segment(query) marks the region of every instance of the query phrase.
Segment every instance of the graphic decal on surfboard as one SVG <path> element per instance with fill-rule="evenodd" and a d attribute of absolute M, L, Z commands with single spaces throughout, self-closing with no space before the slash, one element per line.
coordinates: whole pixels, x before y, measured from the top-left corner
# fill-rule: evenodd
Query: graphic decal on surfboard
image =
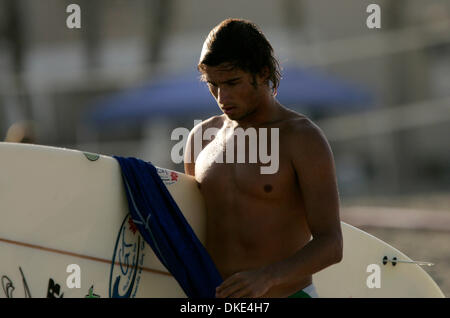
<path fill-rule="evenodd" d="M 84 298 L 101 298 L 101 296 L 94 293 L 94 285 L 92 285 L 89 290 L 88 294 L 84 296 L 86 297 Z"/>
<path fill-rule="evenodd" d="M 112 261 L 109 285 L 109 298 L 134 298 L 137 292 L 143 268 L 145 242 L 140 235 L 135 224 L 133 222 L 130 215 L 128 214 L 123 221 L 118 234 L 114 250 Z"/>
<path fill-rule="evenodd" d="M 91 161 L 97 161 L 100 157 L 100 155 L 92 153 L 87 152 L 83 152 L 83 153 L 88 160 Z"/>
<path fill-rule="evenodd" d="M 4 275 L 1 278 L 1 283 L 3 291 L 7 299 L 8 298 L 13 298 L 13 292 L 15 289 L 14 285 L 10 278 L 8 276 Z"/>
<path fill-rule="evenodd" d="M 179 177 L 178 173 L 174 171 L 170 171 L 165 169 L 159 168 L 157 168 L 157 172 L 160 178 L 161 178 L 165 185 L 169 185 L 173 184 L 177 182 Z"/>
<path fill-rule="evenodd" d="M 63 298 L 64 294 L 65 293 L 61 293 L 61 286 L 55 282 L 51 277 L 49 280 L 49 283 L 47 291 L 47 298 Z"/>
<path fill-rule="evenodd" d="M 16 287 L 13 282 L 8 276 L 4 275 L 1 278 L 1 282 L 2 288 L 6 298 L 15 298 L 13 297 L 13 293 L 16 289 Z M 19 265 L 19 270 L 21 274 L 23 286 L 24 294 L 24 298 L 31 298 L 31 293 L 29 289 L 28 284 L 24 275 L 21 267 Z"/>

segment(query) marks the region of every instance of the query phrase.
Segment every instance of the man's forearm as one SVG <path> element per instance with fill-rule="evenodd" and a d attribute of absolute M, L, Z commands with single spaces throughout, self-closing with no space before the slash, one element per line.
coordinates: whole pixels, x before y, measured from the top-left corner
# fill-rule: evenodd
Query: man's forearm
<path fill-rule="evenodd" d="M 274 286 L 286 283 L 291 283 L 295 281 L 300 281 L 305 277 L 312 275 L 325 268 L 341 261 L 342 257 L 342 239 L 340 235 L 331 235 L 327 236 L 322 236 L 312 240 L 300 250 L 290 257 L 286 259 L 268 266 L 267 270 Z"/>

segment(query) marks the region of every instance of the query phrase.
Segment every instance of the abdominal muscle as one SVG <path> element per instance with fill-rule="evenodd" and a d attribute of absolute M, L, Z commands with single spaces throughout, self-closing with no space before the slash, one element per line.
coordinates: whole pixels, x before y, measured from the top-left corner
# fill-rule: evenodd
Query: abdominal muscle
<path fill-rule="evenodd" d="M 237 272 L 255 269 L 280 261 L 291 256 L 309 242 L 311 233 L 307 227 L 303 209 L 294 206 L 298 202 L 282 203 L 277 200 L 266 200 L 259 198 L 249 198 L 244 194 L 233 191 L 225 194 L 215 195 L 214 197 L 206 196 L 207 214 L 206 247 L 224 280 Z M 286 297 L 311 284 L 311 277 L 307 277 L 303 280 L 274 287 L 264 297 Z M 202 186 L 204 193 L 206 188 Z"/>

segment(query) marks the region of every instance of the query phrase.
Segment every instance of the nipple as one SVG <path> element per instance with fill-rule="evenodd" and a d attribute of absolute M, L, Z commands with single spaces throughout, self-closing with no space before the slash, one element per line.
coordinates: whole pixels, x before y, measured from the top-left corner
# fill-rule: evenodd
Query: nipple
<path fill-rule="evenodd" d="M 273 188 L 272 185 L 266 184 L 264 187 L 264 191 L 267 193 L 271 192 Z"/>

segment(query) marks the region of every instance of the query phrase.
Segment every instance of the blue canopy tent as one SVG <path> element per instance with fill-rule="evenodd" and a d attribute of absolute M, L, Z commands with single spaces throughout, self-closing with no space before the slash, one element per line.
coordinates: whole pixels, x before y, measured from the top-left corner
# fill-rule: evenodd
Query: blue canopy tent
<path fill-rule="evenodd" d="M 221 113 L 205 84 L 199 81 L 199 74 L 191 72 L 147 83 L 139 87 L 134 88 L 96 100 L 91 111 L 87 114 L 86 119 L 89 125 L 99 128 L 111 125 L 131 123 L 135 125 L 159 116 L 198 116 L 202 118 Z M 277 98 L 283 105 L 295 109 L 352 109 L 371 106 L 373 102 L 373 96 L 368 90 L 353 83 L 347 83 L 342 80 L 311 70 L 292 67 L 286 67 L 283 71 Z"/>

